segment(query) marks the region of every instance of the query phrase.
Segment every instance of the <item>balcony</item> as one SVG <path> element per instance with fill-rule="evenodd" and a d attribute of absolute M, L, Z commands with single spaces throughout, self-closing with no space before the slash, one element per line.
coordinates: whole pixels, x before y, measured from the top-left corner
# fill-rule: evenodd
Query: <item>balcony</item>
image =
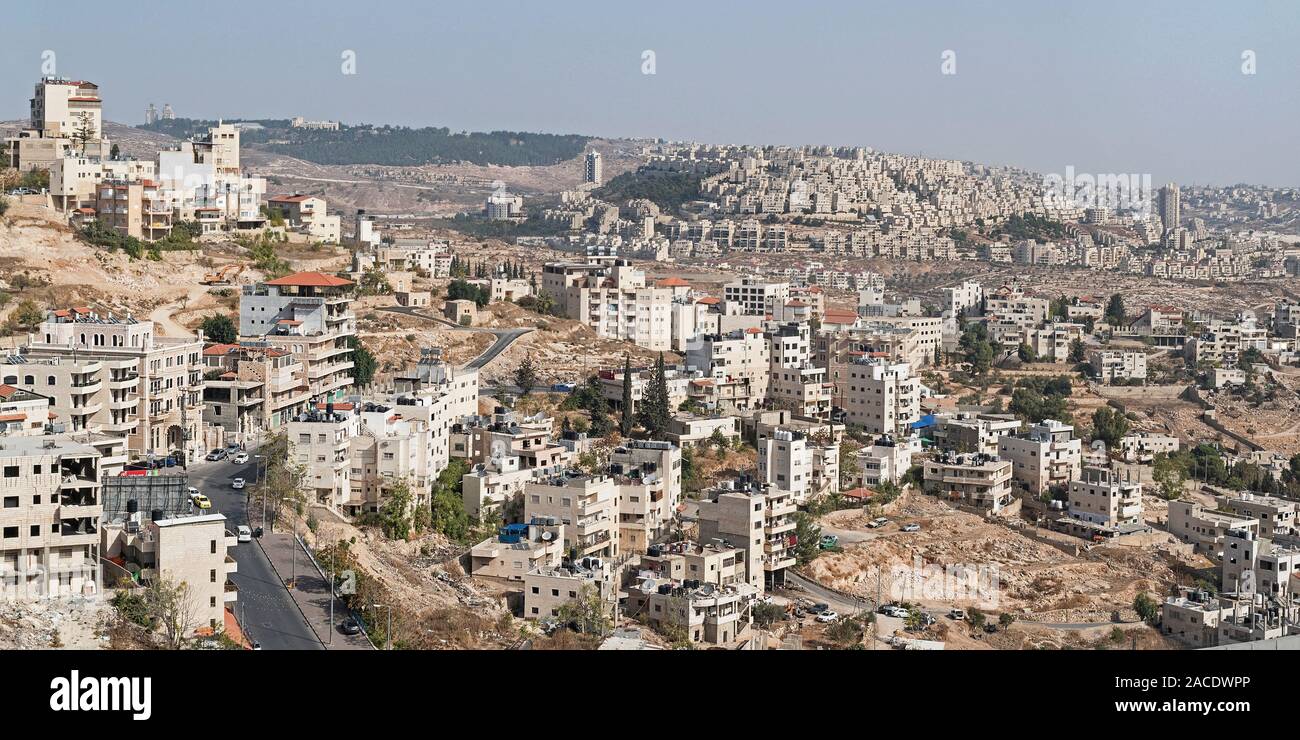
<path fill-rule="evenodd" d="M 238 601 L 238 588 L 232 581 L 226 581 L 224 588 L 223 602 L 228 604 L 233 603 Z"/>

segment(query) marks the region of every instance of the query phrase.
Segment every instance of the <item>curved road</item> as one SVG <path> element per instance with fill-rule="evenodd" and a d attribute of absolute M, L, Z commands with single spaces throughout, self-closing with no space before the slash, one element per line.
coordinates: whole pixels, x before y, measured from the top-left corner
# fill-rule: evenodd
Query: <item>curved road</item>
<path fill-rule="evenodd" d="M 532 331 L 529 327 L 504 330 L 468 327 L 462 326 L 442 318 L 423 313 L 412 307 L 393 306 L 381 308 L 380 310 L 406 315 L 442 324 L 452 329 L 474 333 L 487 333 L 492 334 L 496 337 L 496 341 L 477 357 L 464 365 L 463 368 L 481 369 L 493 360 L 521 336 Z"/>

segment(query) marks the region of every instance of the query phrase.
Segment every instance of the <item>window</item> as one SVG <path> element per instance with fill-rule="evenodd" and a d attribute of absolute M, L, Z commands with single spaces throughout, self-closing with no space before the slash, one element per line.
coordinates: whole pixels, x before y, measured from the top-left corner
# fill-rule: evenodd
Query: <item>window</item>
<path fill-rule="evenodd" d="M 3 500 L 3 507 L 7 509 L 10 508 L 18 508 L 19 504 L 19 496 L 6 496 Z"/>
<path fill-rule="evenodd" d="M 19 477 L 19 466 L 5 466 L 3 470 L 3 478 L 15 478 Z"/>
<path fill-rule="evenodd" d="M 16 538 L 19 536 L 19 526 L 10 526 L 8 527 L 4 527 L 3 532 L 3 538 L 7 539 Z"/>
<path fill-rule="evenodd" d="M 210 569 L 210 583 L 217 583 L 217 571 L 214 569 Z"/>
<path fill-rule="evenodd" d="M 216 554 L 217 550 L 217 540 L 214 539 L 210 541 L 210 554 Z"/>

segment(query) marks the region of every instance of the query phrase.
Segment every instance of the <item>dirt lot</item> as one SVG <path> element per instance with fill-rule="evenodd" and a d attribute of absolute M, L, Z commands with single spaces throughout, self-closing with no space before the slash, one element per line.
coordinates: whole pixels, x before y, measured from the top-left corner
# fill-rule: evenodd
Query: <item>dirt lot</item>
<path fill-rule="evenodd" d="M 977 606 L 986 611 L 1012 613 L 1020 621 L 1063 623 L 1108 623 L 1116 610 L 1126 619 L 1132 619 L 1131 604 L 1140 590 L 1162 596 L 1178 580 L 1171 557 L 1147 548 L 1100 546 L 1076 555 L 1027 536 L 1005 524 L 986 521 L 983 517 L 953 509 L 945 502 L 917 493 L 908 493 L 895 506 L 894 523 L 876 533 L 864 528 L 867 516 L 855 509 L 827 515 L 822 524 L 865 534 L 867 542 L 847 542 L 841 537 L 842 551 L 822 555 L 806 568 L 808 575 L 824 585 L 846 593 L 874 599 L 879 575 L 882 600 L 908 601 L 946 612 L 949 608 Z M 978 599 L 979 593 L 961 593 L 926 575 L 920 581 L 911 575 L 916 564 L 924 566 L 987 568 L 986 574 L 997 573 L 997 599 Z M 921 524 L 922 530 L 914 533 L 900 532 L 897 525 L 905 522 Z"/>

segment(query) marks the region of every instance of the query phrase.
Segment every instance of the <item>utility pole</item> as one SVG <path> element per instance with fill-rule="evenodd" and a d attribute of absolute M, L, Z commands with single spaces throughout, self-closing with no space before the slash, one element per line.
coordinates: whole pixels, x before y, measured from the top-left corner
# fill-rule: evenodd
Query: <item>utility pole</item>
<path fill-rule="evenodd" d="M 386 633 L 386 650 L 392 650 L 392 609 L 391 605 L 377 604 L 372 604 L 372 609 L 386 608 L 388 611 L 388 617 Z"/>

